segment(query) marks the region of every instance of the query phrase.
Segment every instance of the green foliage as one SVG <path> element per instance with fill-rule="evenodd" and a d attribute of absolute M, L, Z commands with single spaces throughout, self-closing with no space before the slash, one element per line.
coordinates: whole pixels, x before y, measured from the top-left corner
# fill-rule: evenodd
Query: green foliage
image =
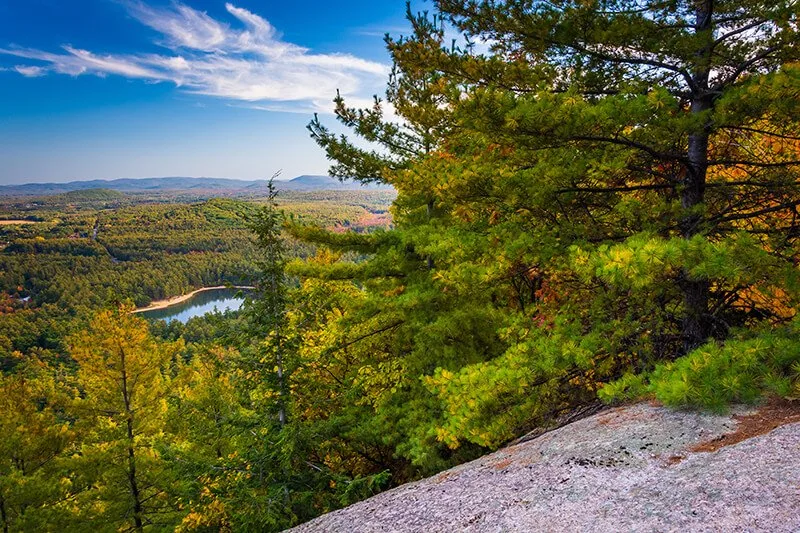
<path fill-rule="evenodd" d="M 64 193 L 63 195 L 58 195 L 56 201 L 63 199 L 64 201 L 73 202 L 86 202 L 107 201 L 120 200 L 126 197 L 124 193 L 110 189 L 100 188 L 79 190 Z"/>
<path fill-rule="evenodd" d="M 129 299 L 141 305 L 155 299 L 183 293 L 199 286 L 251 282 L 269 261 L 257 262 L 258 235 L 264 245 L 292 257 L 310 255 L 312 248 L 280 233 L 283 220 L 271 203 L 216 199 L 196 204 L 149 205 L 127 200 L 109 210 L 95 211 L 98 202 L 115 200 L 95 193 L 64 198 L 49 198 L 34 211 L 48 222 L 0 227 L 8 244 L 0 255 L 4 293 L 0 305 L 0 388 L 9 405 L 0 424 L 8 438 L 2 451 L 0 494 L 6 523 L 11 530 L 48 530 L 56 523 L 69 530 L 81 530 L 85 524 L 115 523 L 136 529 L 127 447 L 133 442 L 142 529 L 195 529 L 278 530 L 367 496 L 386 484 L 387 472 L 356 474 L 346 468 L 328 469 L 322 456 L 309 466 L 305 461 L 316 453 L 317 429 L 300 425 L 281 428 L 276 416 L 274 345 L 268 343 L 275 320 L 263 320 L 268 298 L 257 300 L 249 317 L 241 313 L 214 313 L 182 323 L 153 322 L 146 333 L 144 323 L 117 311 L 97 316 L 98 309 Z M 281 204 L 308 223 L 368 230 L 374 227 L 371 216 L 385 215 L 392 194 L 382 192 L 334 193 L 287 193 Z M 137 375 L 130 418 L 110 384 L 119 382 L 119 349 L 125 352 L 128 364 L 155 363 Z M 265 285 L 268 275 L 260 283 L 264 296 L 280 296 L 276 310 L 286 305 L 287 294 Z M 129 418 L 132 422 L 132 440 L 125 432 Z"/>
<path fill-rule="evenodd" d="M 157 343 L 150 335 L 145 321 L 130 314 L 130 309 L 123 308 L 118 311 L 103 311 L 90 322 L 90 330 L 70 339 L 70 351 L 78 366 L 76 385 L 82 393 L 69 408 L 82 439 L 70 459 L 74 484 L 87 488 L 74 494 L 78 521 L 88 520 L 112 524 L 115 529 L 143 530 L 145 526 L 169 527 L 181 513 L 172 493 L 174 480 L 170 477 L 170 470 L 158 450 L 160 442 L 165 440 L 164 429 L 167 412 L 166 398 L 170 385 L 173 365 L 184 343 Z"/>
<path fill-rule="evenodd" d="M 4 436 L 0 441 L 0 519 L 4 531 L 23 531 L 48 530 L 61 520 L 63 510 L 50 503 L 68 500 L 73 489 L 71 479 L 63 474 L 64 453 L 69 451 L 77 436 L 63 410 L 72 398 L 73 391 L 58 380 L 51 368 L 37 360 L 30 359 L 19 364 L 13 374 L 0 375 L 0 433 Z"/>
<path fill-rule="evenodd" d="M 607 401 L 651 396 L 668 405 L 676 407 L 700 407 L 721 411 L 734 402 L 752 403 L 766 395 L 796 397 L 800 392 L 800 342 L 798 338 L 798 321 L 795 320 L 786 326 L 762 333 L 746 334 L 729 339 L 723 343 L 711 342 L 672 362 L 658 365 L 650 372 L 638 375 L 628 374 L 618 381 L 608 384 L 600 390 L 601 397 Z"/>
<path fill-rule="evenodd" d="M 386 40 L 396 69 L 386 97 L 404 119 L 405 129 L 386 120 L 379 104 L 359 112 L 337 99 L 337 119 L 377 149 L 360 149 L 347 138 L 335 137 L 315 119 L 309 129 L 332 162 L 336 175 L 389 182 L 399 191 L 392 209 L 395 225 L 387 234 L 339 236 L 304 227 L 293 232 L 337 252 L 355 251 L 363 255 L 324 263 L 290 264 L 291 273 L 337 286 L 352 279 L 359 291 L 323 328 L 327 335 L 304 340 L 328 358 L 346 346 L 349 366 L 336 376 L 343 391 L 355 388 L 394 452 L 422 470 L 448 464 L 465 445 L 493 447 L 580 404 L 595 401 L 599 389 L 612 390 L 615 382 L 633 386 L 660 365 L 715 342 L 722 342 L 738 329 L 778 326 L 795 316 L 798 300 L 796 221 L 798 162 L 797 95 L 795 14 L 786 1 L 765 5 L 733 1 L 698 5 L 689 2 L 469 2 L 439 0 L 435 16 L 410 16 L 413 31 L 408 39 Z M 471 38 L 491 41 L 491 51 L 481 55 L 443 43 L 442 16 Z M 756 43 L 742 38 L 739 26 L 761 28 L 765 41 Z M 778 363 L 767 381 L 779 384 L 788 367 Z M 709 379 L 735 380 L 736 367 L 727 375 Z M 370 401 L 368 384 L 381 391 Z"/>
<path fill-rule="evenodd" d="M 336 118 L 360 141 L 334 134 L 316 117 L 308 127 L 339 177 L 392 184 L 397 193 L 331 192 L 273 194 L 254 203 L 220 198 L 193 204 L 144 204 L 96 193 L 82 203 L 14 207 L 14 216 L 38 218 L 35 224 L 0 226 L 6 246 L 0 255 L 0 355 L 4 372 L 0 389 L 23 408 L 0 417 L 0 428 L 14 436 L 0 450 L 0 492 L 14 528 L 100 519 L 127 529 L 278 531 L 381 490 L 471 459 L 586 403 L 653 396 L 669 405 L 717 408 L 769 394 L 800 395 L 797 249 L 800 170 L 797 13 L 791 2 L 594 0 L 577 2 L 438 0 L 434 16 L 409 14 L 410 37 L 386 40 L 394 64 L 385 99 L 401 120 L 391 120 L 379 98 L 370 109 L 354 109 L 336 96 Z M 200 286 L 253 279 L 258 291 L 243 313 L 215 314 L 182 324 L 144 323 L 116 309 L 119 299 L 141 304 Z M 444 19 L 466 34 L 463 48 L 445 42 Z M 132 404 L 121 373 L 128 363 L 137 367 Z M 45 461 L 41 468 L 23 469 L 17 460 Z M 475 39 L 491 42 L 490 51 L 476 54 Z M 97 211 L 98 202 L 120 202 L 113 210 Z M 38 507 L 21 508 L 26 497 Z"/>
<path fill-rule="evenodd" d="M 796 269 L 763 249 L 759 242 L 745 232 L 740 232 L 714 242 L 697 235 L 691 239 L 675 238 L 667 240 L 646 234 L 636 235 L 619 244 L 598 246 L 590 253 L 577 246 L 573 248 L 573 262 L 576 272 L 587 280 L 595 278 L 618 287 L 636 289 L 650 287 L 659 282 L 673 278 L 683 269 L 691 277 L 698 279 L 714 279 L 722 287 L 755 286 L 766 280 L 780 279 L 782 285 L 797 295 L 798 281 Z M 787 301 L 788 305 L 793 306 L 794 301 Z"/>

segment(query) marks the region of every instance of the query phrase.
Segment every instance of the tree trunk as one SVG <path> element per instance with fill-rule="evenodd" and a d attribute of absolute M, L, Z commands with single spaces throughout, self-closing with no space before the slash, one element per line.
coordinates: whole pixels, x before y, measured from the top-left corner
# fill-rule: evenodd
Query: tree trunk
<path fill-rule="evenodd" d="M 687 154 L 688 165 L 681 191 L 681 202 L 684 213 L 680 221 L 680 228 L 683 238 L 690 239 L 703 231 L 704 215 L 701 211 L 704 198 L 709 155 L 709 137 L 712 124 L 706 120 L 701 129 L 689 135 Z M 684 297 L 684 312 L 682 328 L 683 346 L 684 354 L 699 346 L 710 336 L 711 330 L 708 309 L 710 285 L 707 280 L 692 279 L 685 267 L 681 274 L 680 284 Z M 697 0 L 695 10 L 695 33 L 705 36 L 706 45 L 696 52 L 697 63 L 692 70 L 693 85 L 690 114 L 704 113 L 714 108 L 713 96 L 708 89 L 712 35 L 713 0 Z"/>
<path fill-rule="evenodd" d="M 0 497 L 0 517 L 3 523 L 3 533 L 9 533 L 9 527 L 6 507 L 4 498 Z"/>
<path fill-rule="evenodd" d="M 427 201 L 426 210 L 427 220 L 429 224 L 433 214 L 434 205 L 434 201 L 432 198 Z M 433 258 L 429 254 L 426 258 L 427 268 L 429 270 L 433 270 L 435 266 Z"/>
<path fill-rule="evenodd" d="M 127 424 L 128 428 L 129 443 L 128 450 L 128 462 L 129 464 L 128 477 L 131 493 L 133 500 L 133 509 L 134 531 L 143 531 L 143 522 L 142 517 L 143 511 L 136 476 L 135 454 L 133 444 L 133 440 L 132 421 L 129 419 Z"/>
<path fill-rule="evenodd" d="M 134 444 L 135 438 L 133 424 L 133 414 L 131 408 L 131 402 L 130 391 L 128 386 L 125 351 L 120 346 L 122 391 L 125 409 L 127 437 L 128 449 L 128 470 L 127 474 L 131 495 L 133 502 L 133 509 L 134 531 L 143 531 L 143 512 L 141 498 L 136 475 L 136 465 Z"/>
<path fill-rule="evenodd" d="M 280 427 L 284 428 L 287 422 L 286 409 L 286 391 L 284 375 L 283 352 L 283 340 L 279 332 L 276 332 L 276 348 L 277 352 L 276 356 L 277 364 L 277 372 L 279 391 L 279 410 L 278 415 Z"/>

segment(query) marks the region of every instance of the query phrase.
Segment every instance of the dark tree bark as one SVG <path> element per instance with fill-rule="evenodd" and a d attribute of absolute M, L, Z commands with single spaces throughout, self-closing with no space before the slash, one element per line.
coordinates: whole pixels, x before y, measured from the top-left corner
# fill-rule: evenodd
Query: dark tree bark
<path fill-rule="evenodd" d="M 135 438 L 133 424 L 133 413 L 131 409 L 131 402 L 130 391 L 128 385 L 125 351 L 120 346 L 120 350 L 122 373 L 122 381 L 121 386 L 125 408 L 127 437 L 128 445 L 128 470 L 127 474 L 131 496 L 133 503 L 133 509 L 134 531 L 143 531 L 143 511 L 141 498 L 136 475 L 136 461 L 134 444 Z"/>
<path fill-rule="evenodd" d="M 9 529 L 7 513 L 4 497 L 0 496 L 0 518 L 3 522 L 3 533 L 9 533 Z"/>
<path fill-rule="evenodd" d="M 709 138 L 712 125 L 707 120 L 700 130 L 689 135 L 688 140 L 687 159 L 688 163 L 681 190 L 681 203 L 684 213 L 680 221 L 680 227 L 683 237 L 689 239 L 703 231 L 704 216 L 702 212 L 704 199 L 709 157 Z M 705 46 L 698 50 L 696 55 L 697 61 L 692 73 L 692 92 L 690 112 L 694 114 L 702 114 L 714 109 L 714 96 L 709 90 L 710 65 L 713 37 L 712 29 L 713 7 L 713 0 L 698 0 L 695 11 L 695 34 L 705 36 Z M 684 352 L 688 352 L 702 344 L 710 335 L 711 329 L 708 312 L 710 286 L 707 280 L 692 279 L 685 267 L 681 274 L 680 284 L 684 297 L 684 314 L 682 327 L 683 347 Z"/>

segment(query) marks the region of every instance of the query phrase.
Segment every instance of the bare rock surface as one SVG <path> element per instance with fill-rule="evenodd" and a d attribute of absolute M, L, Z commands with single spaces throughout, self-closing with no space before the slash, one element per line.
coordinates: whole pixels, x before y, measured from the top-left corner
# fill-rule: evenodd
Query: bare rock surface
<path fill-rule="evenodd" d="M 708 452 L 692 451 L 704 444 L 718 442 L 737 430 L 737 417 L 753 413 L 740 408 L 728 416 L 676 411 L 643 403 L 603 412 L 417 482 L 406 484 L 344 509 L 323 516 L 291 530 L 295 532 L 379 533 L 402 532 L 473 532 L 590 531 L 595 532 L 742 531 L 800 532 L 800 422 L 784 424 L 766 433 Z"/>

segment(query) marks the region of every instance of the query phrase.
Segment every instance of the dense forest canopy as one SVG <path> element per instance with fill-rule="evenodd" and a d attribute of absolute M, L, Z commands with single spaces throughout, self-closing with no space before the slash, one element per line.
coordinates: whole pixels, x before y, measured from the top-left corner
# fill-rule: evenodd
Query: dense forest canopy
<path fill-rule="evenodd" d="M 271 195 L 256 203 L 225 199 L 190 205 L 121 205 L 40 217 L 41 223 L 0 227 L 6 244 L 0 258 L 7 307 L 0 319 L 3 368 L 0 399 L 5 402 L 0 427 L 8 438 L 0 449 L 0 515 L 6 530 L 85 529 L 257 531 L 279 530 L 385 489 L 452 466 L 600 401 L 651 397 L 673 406 L 723 409 L 732 402 L 800 394 L 798 207 L 800 203 L 800 60 L 797 1 L 716 0 L 438 1 L 434 14 L 408 12 L 409 36 L 385 39 L 394 65 L 385 96 L 368 109 L 355 109 L 336 94 L 336 116 L 351 135 L 336 135 L 320 116 L 309 123 L 310 134 L 332 161 L 331 175 L 394 186 L 390 225 L 383 191 L 355 198 L 328 192 L 286 198 Z M 126 308 L 210 282 L 254 282 L 257 293 L 241 313 L 208 315 L 185 324 L 145 323 Z M 84 201 L 120 202 L 102 193 Z"/>

